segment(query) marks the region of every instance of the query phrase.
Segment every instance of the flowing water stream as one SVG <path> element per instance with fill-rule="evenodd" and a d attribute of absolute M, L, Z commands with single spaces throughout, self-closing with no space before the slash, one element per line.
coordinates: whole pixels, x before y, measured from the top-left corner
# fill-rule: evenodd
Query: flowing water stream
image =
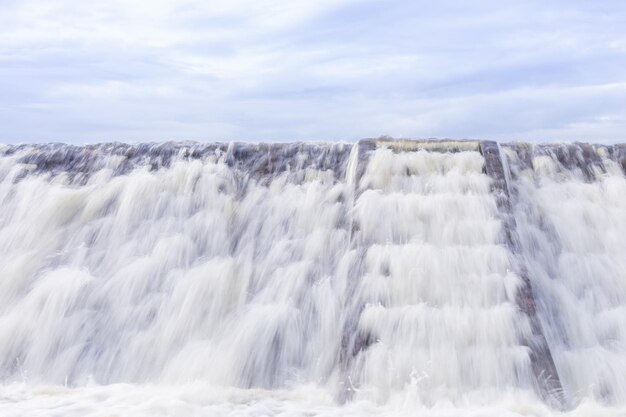
<path fill-rule="evenodd" d="M 381 139 L 349 144 L 199 144 L 195 143 L 7 146 L 0 148 L 0 416 L 221 416 L 310 415 L 541 416 L 626 416 L 626 146 L 498 144 L 474 141 L 394 141 Z"/>

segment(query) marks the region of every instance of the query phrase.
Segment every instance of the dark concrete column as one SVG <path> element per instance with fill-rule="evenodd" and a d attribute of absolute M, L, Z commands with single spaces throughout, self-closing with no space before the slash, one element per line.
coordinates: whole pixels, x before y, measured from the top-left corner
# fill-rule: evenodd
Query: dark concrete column
<path fill-rule="evenodd" d="M 350 223 L 350 242 L 352 249 L 356 251 L 356 260 L 351 273 L 352 278 L 348 283 L 346 291 L 346 308 L 347 314 L 342 335 L 340 355 L 343 389 L 339 392 L 338 402 L 344 403 L 350 400 L 354 393 L 354 385 L 358 381 L 352 381 L 351 376 L 354 360 L 359 353 L 369 347 L 374 341 L 372 336 L 358 331 L 358 323 L 365 306 L 357 293 L 361 278 L 365 274 L 364 261 L 367 249 L 362 244 L 360 240 L 360 224 Z M 358 151 L 354 182 L 353 199 L 355 204 L 364 190 L 360 186 L 361 179 L 365 173 L 371 154 L 376 148 L 375 140 L 367 139 L 358 142 L 357 147 Z"/>
<path fill-rule="evenodd" d="M 533 334 L 521 342 L 530 349 L 531 368 L 535 377 L 538 394 L 547 402 L 553 406 L 559 408 L 565 407 L 561 383 L 547 342 L 538 315 L 530 278 L 526 267 L 520 256 L 520 246 L 516 223 L 512 208 L 502 157 L 497 143 L 492 141 L 481 141 L 480 150 L 485 160 L 484 170 L 492 179 L 492 192 L 495 196 L 498 209 L 503 221 L 506 242 L 514 255 L 520 260 L 518 274 L 523 282 L 517 294 L 516 301 L 519 308 L 528 317 Z"/>

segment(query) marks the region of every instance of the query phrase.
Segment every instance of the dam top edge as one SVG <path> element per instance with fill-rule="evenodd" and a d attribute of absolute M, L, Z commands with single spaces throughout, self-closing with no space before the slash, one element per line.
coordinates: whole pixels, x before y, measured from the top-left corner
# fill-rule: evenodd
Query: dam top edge
<path fill-rule="evenodd" d="M 17 149 L 51 147 L 65 147 L 94 149 L 109 146 L 120 146 L 132 148 L 141 147 L 155 147 L 172 146 L 177 148 L 182 147 L 204 147 L 209 146 L 216 147 L 243 146 L 276 147 L 293 145 L 310 146 L 348 146 L 360 143 L 370 143 L 378 145 L 395 145 L 407 150 L 420 146 L 432 147 L 455 145 L 471 147 L 477 146 L 481 143 L 492 142 L 508 146 L 553 146 L 586 145 L 605 147 L 626 147 L 626 141 L 620 142 L 609 141 L 605 142 L 580 140 L 568 141 L 559 140 L 553 141 L 542 141 L 495 139 L 453 138 L 438 138 L 434 137 L 428 138 L 415 137 L 410 138 L 385 136 L 369 137 L 353 140 L 337 140 L 327 139 L 283 141 L 261 140 L 257 141 L 239 140 L 221 140 L 209 141 L 180 139 L 147 141 L 128 141 L 118 140 L 76 143 L 61 141 L 22 142 L 9 143 L 0 141 L 0 151 L 4 149 Z"/>

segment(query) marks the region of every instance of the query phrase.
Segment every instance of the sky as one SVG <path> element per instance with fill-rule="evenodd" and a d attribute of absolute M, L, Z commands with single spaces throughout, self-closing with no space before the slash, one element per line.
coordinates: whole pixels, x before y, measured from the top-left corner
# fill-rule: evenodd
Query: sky
<path fill-rule="evenodd" d="M 401 138 L 469 138 L 550 142 L 557 141 L 626 142 L 626 0 L 529 0 L 525 1 L 459 0 L 203 0 L 0 0 L 0 143 L 65 141 L 70 142 L 194 140 L 203 141 L 241 141 L 352 140 L 386 135 Z"/>

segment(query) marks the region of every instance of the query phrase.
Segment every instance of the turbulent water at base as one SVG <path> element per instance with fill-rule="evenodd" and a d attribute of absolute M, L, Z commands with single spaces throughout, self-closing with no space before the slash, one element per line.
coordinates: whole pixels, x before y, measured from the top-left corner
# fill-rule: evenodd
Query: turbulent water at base
<path fill-rule="evenodd" d="M 446 416 L 626 416 L 626 146 L 498 144 L 474 141 L 396 141 L 381 139 L 349 144 L 201 144 L 197 143 L 5 146 L 0 148 L 0 416 L 374 416 L 403 415 Z"/>

